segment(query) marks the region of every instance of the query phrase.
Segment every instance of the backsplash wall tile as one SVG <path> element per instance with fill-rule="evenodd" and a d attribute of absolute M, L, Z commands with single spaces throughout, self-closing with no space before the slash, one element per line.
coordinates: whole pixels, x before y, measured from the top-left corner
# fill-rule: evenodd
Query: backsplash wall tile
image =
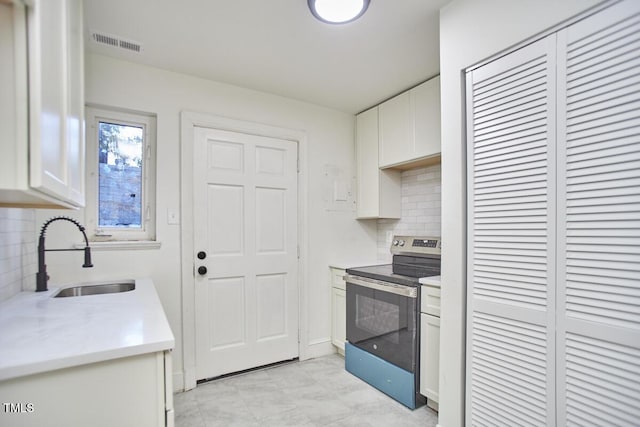
<path fill-rule="evenodd" d="M 388 231 L 393 235 L 410 235 L 441 236 L 441 165 L 436 165 L 413 169 L 402 172 L 401 177 L 402 192 L 401 196 L 402 210 L 402 216 L 401 220 L 379 219 L 377 223 L 377 234 L 378 262 L 391 262 L 391 255 L 389 251 L 390 243 L 387 239 Z"/>
<path fill-rule="evenodd" d="M 35 213 L 34 209 L 0 208 L 0 301 L 4 301 L 25 289 L 34 288 L 35 276 L 37 269 L 37 260 L 35 222 Z"/>

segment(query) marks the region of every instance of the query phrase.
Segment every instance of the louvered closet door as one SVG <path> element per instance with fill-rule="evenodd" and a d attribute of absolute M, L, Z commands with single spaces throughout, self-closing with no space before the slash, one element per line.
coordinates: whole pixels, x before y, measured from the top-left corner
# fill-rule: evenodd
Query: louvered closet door
<path fill-rule="evenodd" d="M 551 237 L 555 232 L 555 34 L 475 70 L 467 74 L 468 154 L 468 265 L 467 350 L 467 426 L 545 426 L 555 424 L 554 319 L 555 295 L 555 242 Z"/>
<path fill-rule="evenodd" d="M 558 33 L 558 209 L 558 376 L 558 425 L 640 426 L 640 1 L 628 1 L 613 6 Z"/>

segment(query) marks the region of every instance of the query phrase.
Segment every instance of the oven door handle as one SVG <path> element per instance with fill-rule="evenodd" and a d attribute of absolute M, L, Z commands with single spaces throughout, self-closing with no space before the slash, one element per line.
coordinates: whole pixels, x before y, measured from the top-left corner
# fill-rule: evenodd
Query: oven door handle
<path fill-rule="evenodd" d="M 381 281 L 360 276 L 346 274 L 343 278 L 345 282 L 361 286 L 368 288 L 391 293 L 411 298 L 417 298 L 417 293 L 418 291 L 416 287 L 407 286 Z"/>

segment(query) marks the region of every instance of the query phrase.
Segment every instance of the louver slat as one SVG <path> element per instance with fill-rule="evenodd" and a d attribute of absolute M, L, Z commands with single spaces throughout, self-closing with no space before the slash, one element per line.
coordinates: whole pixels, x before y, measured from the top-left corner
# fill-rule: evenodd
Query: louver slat
<path fill-rule="evenodd" d="M 640 418 L 640 267 L 640 2 L 626 1 L 617 4 L 562 31 L 558 38 L 558 112 L 559 116 L 558 189 L 558 250 L 561 257 L 558 266 L 558 425 L 594 425 L 635 426 Z"/>
<path fill-rule="evenodd" d="M 549 185 L 549 148 L 553 127 L 549 120 L 549 109 L 554 97 L 548 74 L 554 73 L 553 51 L 554 39 L 540 41 L 521 50 L 513 59 L 502 58 L 472 73 L 468 86 L 471 96 L 469 203 L 472 214 L 469 219 L 470 266 L 468 289 L 469 304 L 468 367 L 469 425 L 510 425 L 533 426 L 545 425 L 554 417 L 549 408 L 554 399 L 547 349 L 550 338 L 545 320 L 548 303 L 549 275 L 547 271 L 549 259 L 547 234 L 551 224 L 549 199 L 553 198 L 553 187 Z"/>
<path fill-rule="evenodd" d="M 582 155 L 568 149 L 566 155 L 567 182 L 565 190 L 566 216 L 565 230 L 585 228 L 599 230 L 604 238 L 607 230 L 619 228 L 640 231 L 640 188 L 629 184 L 629 178 L 617 179 L 615 175 L 627 170 L 633 182 L 640 180 L 640 138 L 628 139 L 624 145 L 614 145 L 615 141 L 607 141 L 607 134 L 618 129 L 633 130 L 636 135 L 640 133 L 640 84 L 629 86 L 627 79 L 620 80 L 614 79 L 612 83 L 598 88 L 593 97 L 589 97 L 589 91 L 582 91 L 582 101 L 572 101 L 570 97 L 566 104 L 567 117 L 573 111 L 581 110 L 581 120 L 569 119 L 566 125 L 566 147 L 574 147 L 584 133 L 594 132 L 600 134 L 603 141 L 616 148 L 602 149 Z M 568 42 L 566 64 L 568 79 L 579 73 L 587 74 L 595 70 L 605 69 L 626 55 L 640 56 L 640 19 L 634 15 L 615 24 Z M 593 248 L 590 256 L 585 258 L 572 241 L 566 240 L 566 268 L 579 267 L 597 269 L 600 276 L 637 278 L 640 290 L 640 257 L 619 257 L 614 260 L 605 261 L 615 248 L 608 245 L 600 245 L 597 251 Z M 591 319 L 606 324 L 616 323 L 621 316 L 627 318 L 627 326 L 640 331 L 640 315 L 633 321 L 620 311 L 627 311 L 610 302 L 608 293 L 602 292 L 600 300 L 601 309 L 589 299 L 574 299 L 567 307 L 567 316 L 581 316 L 588 314 Z M 565 287 L 567 294 L 576 294 L 583 290 L 581 282 L 574 282 L 569 276 Z M 586 189 L 584 182 L 599 182 L 600 188 Z M 639 240 L 627 242 L 633 246 L 640 246 Z M 632 289 L 627 297 L 632 298 Z M 572 90 L 568 84 L 568 94 Z"/>

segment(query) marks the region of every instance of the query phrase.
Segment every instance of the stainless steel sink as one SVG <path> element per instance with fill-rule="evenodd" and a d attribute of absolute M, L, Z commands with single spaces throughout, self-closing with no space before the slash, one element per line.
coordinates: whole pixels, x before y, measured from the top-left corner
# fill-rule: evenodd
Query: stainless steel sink
<path fill-rule="evenodd" d="M 135 281 L 124 281 L 109 283 L 86 284 L 65 288 L 61 290 L 53 296 L 54 298 L 93 295 L 118 293 L 131 291 L 135 289 Z"/>

